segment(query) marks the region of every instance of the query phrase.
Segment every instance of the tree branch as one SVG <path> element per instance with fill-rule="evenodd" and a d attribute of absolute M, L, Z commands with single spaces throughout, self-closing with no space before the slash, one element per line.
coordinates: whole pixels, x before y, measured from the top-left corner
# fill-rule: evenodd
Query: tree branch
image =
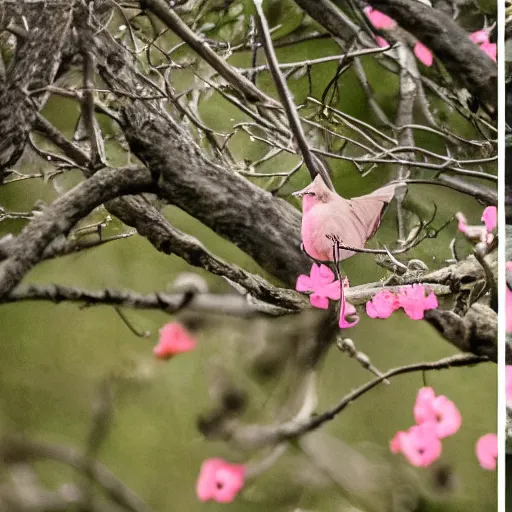
<path fill-rule="evenodd" d="M 253 425 L 231 424 L 225 426 L 222 436 L 247 449 L 253 449 L 267 445 L 288 441 L 301 436 L 318 428 L 327 422 L 333 420 L 336 416 L 357 399 L 387 379 L 395 376 L 413 372 L 441 370 L 450 368 L 470 366 L 481 363 L 489 362 L 488 358 L 471 354 L 458 354 L 433 362 L 422 362 L 391 369 L 374 379 L 360 386 L 348 394 L 334 407 L 320 414 L 314 415 L 305 420 L 299 421 L 291 421 L 276 425 Z"/>
<path fill-rule="evenodd" d="M 84 456 L 71 448 L 58 445 L 34 441 L 19 437 L 4 437 L 0 442 L 0 459 L 5 463 L 10 463 L 23 461 L 52 460 L 63 463 L 81 471 L 87 462 Z M 109 470 L 98 462 L 92 462 L 91 467 L 91 477 L 106 493 L 112 500 L 132 512 L 151 512 L 150 507 L 145 503 L 128 487 Z"/>
<path fill-rule="evenodd" d="M 32 129 L 37 113 L 45 104 L 48 94 L 44 93 L 29 96 L 31 90 L 43 88 L 53 83 L 60 61 L 62 48 L 68 33 L 72 15 L 72 4 L 66 1 L 58 3 L 48 4 L 42 10 L 40 6 L 19 5 L 10 11 L 6 5 L 0 7 L 0 20 L 2 25 L 8 23 L 9 14 L 24 15 L 30 24 L 26 39 L 18 37 L 16 56 L 9 68 L 5 80 L 0 81 L 0 185 L 8 167 L 14 165 L 22 155 L 29 134 Z"/>
<path fill-rule="evenodd" d="M 436 54 L 453 76 L 455 80 L 460 79 L 469 91 L 476 95 L 488 112 L 494 117 L 497 106 L 497 66 L 477 45 L 472 42 L 465 31 L 448 15 L 423 3 L 416 0 L 367 0 L 370 5 L 395 19 L 401 26 L 412 34 Z"/>
<path fill-rule="evenodd" d="M 4 260 L 0 266 L 0 300 L 5 297 L 32 267 L 40 261 L 47 246 L 59 235 L 66 234 L 81 219 L 102 203 L 119 196 L 147 191 L 154 191 L 154 182 L 151 175 L 147 170 L 140 168 L 121 168 L 117 169 L 103 169 L 90 178 L 75 187 L 57 199 L 39 215 L 32 220 L 23 230 L 12 245 L 8 259 Z"/>
<path fill-rule="evenodd" d="M 163 0 L 140 0 L 141 8 L 150 10 L 157 16 L 175 33 L 184 41 L 201 57 L 209 64 L 236 89 L 242 93 L 248 100 L 262 102 L 270 107 L 279 108 L 279 104 L 274 100 L 260 91 L 253 83 L 242 75 L 234 68 L 228 64 L 214 52 L 204 40 L 195 34 Z"/>
<path fill-rule="evenodd" d="M 304 307 L 304 302 L 298 294 L 292 291 L 276 287 L 267 282 L 263 277 L 249 272 L 236 265 L 225 262 L 206 249 L 197 239 L 178 230 L 153 206 L 140 196 L 138 197 L 119 198 L 106 204 L 109 211 L 127 224 L 134 227 L 140 235 L 145 236 L 156 249 L 166 254 L 175 254 L 191 265 L 202 268 L 215 275 L 223 277 L 229 281 L 239 285 L 256 299 L 289 310 L 296 310 Z"/>
<path fill-rule="evenodd" d="M 159 310 L 170 314 L 180 311 L 187 296 L 187 293 L 173 293 L 157 292 L 145 295 L 133 291 L 109 289 L 99 290 L 86 290 L 75 287 L 56 285 L 26 285 L 15 289 L 0 302 L 8 303 L 26 301 L 50 301 L 55 303 L 66 302 L 82 303 L 88 306 L 102 305 L 119 306 L 145 310 Z M 248 303 L 246 299 L 240 295 L 232 294 L 217 294 L 202 293 L 194 295 L 192 299 L 187 302 L 186 308 L 193 312 L 205 314 L 219 314 L 244 317 L 252 317 L 261 314 L 276 316 L 293 313 L 300 310 L 289 310 L 269 306 L 261 310 L 255 306 Z"/>

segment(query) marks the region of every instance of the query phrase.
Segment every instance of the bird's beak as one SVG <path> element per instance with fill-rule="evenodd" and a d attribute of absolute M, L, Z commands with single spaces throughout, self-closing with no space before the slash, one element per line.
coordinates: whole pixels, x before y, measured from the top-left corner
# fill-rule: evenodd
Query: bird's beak
<path fill-rule="evenodd" d="M 292 196 L 297 197 L 302 197 L 307 192 L 306 188 L 303 189 L 292 193 Z"/>

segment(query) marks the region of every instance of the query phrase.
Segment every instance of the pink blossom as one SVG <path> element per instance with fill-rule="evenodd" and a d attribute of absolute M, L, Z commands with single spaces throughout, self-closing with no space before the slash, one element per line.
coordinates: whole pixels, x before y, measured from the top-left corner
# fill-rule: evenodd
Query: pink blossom
<path fill-rule="evenodd" d="M 387 318 L 397 309 L 402 307 L 407 315 L 414 320 L 419 320 L 424 318 L 424 311 L 437 308 L 438 306 L 437 298 L 433 292 L 425 296 L 426 291 L 424 286 L 420 284 L 414 284 L 409 286 L 405 286 L 400 289 L 397 294 L 387 290 L 380 291 L 373 297 L 372 301 L 367 302 L 366 307 L 366 311 L 369 316 L 373 318 Z"/>
<path fill-rule="evenodd" d="M 173 322 L 165 325 L 159 331 L 160 335 L 158 344 L 154 347 L 153 352 L 157 358 L 166 360 L 178 354 L 193 350 L 196 346 L 196 341 L 185 328 L 183 325 L 177 322 Z"/>
<path fill-rule="evenodd" d="M 506 389 L 506 400 L 508 401 L 512 401 L 512 365 L 506 365 L 505 381 Z"/>
<path fill-rule="evenodd" d="M 498 454 L 498 445 L 497 434 L 489 433 L 479 438 L 476 444 L 476 454 L 479 462 L 482 468 L 488 470 L 496 470 L 496 461 Z"/>
<path fill-rule="evenodd" d="M 310 302 L 312 306 L 322 309 L 328 309 L 329 299 L 337 300 L 340 299 L 341 291 L 339 281 L 335 279 L 334 273 L 325 265 L 321 265 L 313 264 L 309 276 L 305 275 L 300 275 L 297 280 L 296 286 L 296 290 L 302 292 L 313 292 L 310 296 Z"/>
<path fill-rule="evenodd" d="M 373 299 L 366 303 L 366 313 L 372 318 L 388 318 L 394 311 L 400 307 L 398 299 L 394 293 L 388 290 L 383 290 L 374 295 Z"/>
<path fill-rule="evenodd" d="M 419 425 L 414 425 L 406 432 L 398 432 L 390 443 L 390 448 L 393 453 L 401 452 L 409 461 L 413 465 L 419 467 L 426 467 L 439 458 L 442 452 L 442 445 L 440 440 L 436 434 L 435 423 L 431 422 L 426 422 Z"/>
<path fill-rule="evenodd" d="M 505 316 L 506 332 L 511 333 L 512 331 L 512 292 L 507 283 L 506 287 L 505 306 Z M 510 272 L 512 269 L 512 261 L 508 261 L 506 264 L 506 270 Z"/>
<path fill-rule="evenodd" d="M 453 435 L 459 430 L 462 423 L 462 417 L 456 405 L 450 400 L 446 396 L 440 395 L 436 397 L 434 390 L 430 387 L 424 387 L 419 390 L 413 412 L 417 424 L 429 423 L 433 423 L 436 435 L 441 439 Z"/>
<path fill-rule="evenodd" d="M 382 37 L 378 35 L 375 35 L 375 39 L 379 47 L 383 48 L 389 46 L 390 46 L 388 41 Z"/>
<path fill-rule="evenodd" d="M 468 227 L 467 219 L 466 218 L 461 212 L 456 212 L 455 216 L 458 222 L 458 229 L 461 233 L 466 234 Z"/>
<path fill-rule="evenodd" d="M 484 209 L 481 219 L 482 223 L 483 221 L 488 232 L 494 231 L 497 225 L 497 208 L 494 206 L 489 206 Z"/>
<path fill-rule="evenodd" d="M 245 470 L 244 466 L 229 463 L 219 458 L 206 459 L 202 464 L 196 487 L 196 492 L 199 500 L 204 502 L 211 500 L 221 503 L 227 503 L 232 502 L 237 494 L 242 488 L 244 484 Z"/>
<path fill-rule="evenodd" d="M 399 305 L 403 308 L 408 317 L 414 320 L 419 320 L 424 318 L 424 311 L 437 308 L 438 306 L 437 298 L 433 292 L 425 296 L 425 287 L 420 284 L 412 284 L 414 285 L 404 287 L 398 292 L 397 296 Z"/>
<path fill-rule="evenodd" d="M 406 434 L 406 432 L 402 431 L 398 431 L 390 442 L 390 451 L 395 454 L 396 454 L 400 453 L 401 449 L 401 442 L 402 436 Z"/>
<path fill-rule="evenodd" d="M 423 387 L 418 390 L 415 404 L 413 410 L 414 416 L 417 423 L 423 423 L 427 418 L 422 416 L 422 411 L 430 405 L 436 397 L 435 392 L 432 387 Z"/>
<path fill-rule="evenodd" d="M 490 58 L 496 62 L 497 58 L 497 45 L 489 41 L 489 35 L 492 30 L 493 29 L 485 28 L 470 34 L 470 38 L 472 42 L 480 46 L 480 49 L 486 53 Z"/>
<path fill-rule="evenodd" d="M 413 51 L 418 60 L 428 67 L 432 66 L 433 62 L 433 54 L 424 44 L 420 42 L 416 42 Z"/>
<path fill-rule="evenodd" d="M 484 29 L 479 30 L 470 34 L 470 38 L 473 43 L 478 44 L 482 44 L 488 42 L 489 42 L 489 34 L 488 30 L 484 28 Z"/>
<path fill-rule="evenodd" d="M 375 9 L 370 6 L 364 8 L 365 13 L 373 27 L 377 29 L 390 30 L 394 29 L 396 26 L 396 21 L 391 18 L 382 12 Z"/>
<path fill-rule="evenodd" d="M 356 314 L 356 308 L 352 305 L 347 302 L 345 308 L 344 313 L 340 313 L 339 326 L 341 328 L 350 328 L 355 326 L 359 322 L 359 318 Z M 348 321 L 345 316 L 351 316 L 356 317 L 352 321 Z"/>
<path fill-rule="evenodd" d="M 346 301 L 344 290 L 349 287 L 349 282 L 347 277 L 343 281 L 343 292 L 341 295 L 341 302 L 339 324 L 339 328 L 349 328 L 355 326 L 359 322 L 359 318 L 356 313 L 356 308 L 351 304 Z M 351 322 L 346 320 L 346 316 L 351 316 L 355 317 Z"/>

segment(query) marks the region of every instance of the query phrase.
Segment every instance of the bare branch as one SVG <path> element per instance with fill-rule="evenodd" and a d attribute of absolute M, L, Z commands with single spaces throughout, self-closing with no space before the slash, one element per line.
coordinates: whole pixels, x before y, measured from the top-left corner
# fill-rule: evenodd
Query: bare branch
<path fill-rule="evenodd" d="M 225 427 L 225 436 L 230 440 L 247 449 L 252 449 L 270 444 L 276 444 L 302 436 L 320 427 L 333 419 L 354 401 L 386 380 L 392 377 L 413 372 L 435 371 L 459 367 L 472 366 L 476 364 L 489 362 L 488 357 L 463 354 L 458 354 L 433 362 L 424 362 L 412 364 L 391 369 L 374 379 L 360 386 L 348 394 L 333 408 L 302 421 L 292 421 L 276 425 L 251 425 L 233 424 Z"/>
<path fill-rule="evenodd" d="M 70 466 L 81 472 L 84 465 L 84 457 L 76 451 L 69 447 L 34 441 L 19 437 L 5 437 L 0 442 L 0 458 L 6 463 L 21 461 L 54 460 Z M 114 502 L 132 512 L 151 512 L 150 507 L 145 503 L 128 487 L 111 472 L 98 462 L 94 462 L 91 469 L 91 475 L 94 480 Z"/>
<path fill-rule="evenodd" d="M 278 105 L 274 100 L 263 93 L 249 80 L 242 75 L 218 56 L 209 46 L 207 42 L 198 37 L 163 0 L 143 0 L 142 5 L 153 12 L 157 16 L 197 53 L 207 62 L 236 89 L 240 91 L 246 98 L 252 101 L 258 101 L 262 102 L 269 107 L 278 107 Z"/>
<path fill-rule="evenodd" d="M 297 110 L 292 99 L 292 95 L 280 70 L 279 65 L 273 46 L 267 21 L 262 6 L 261 1 L 255 0 L 254 3 L 257 13 L 257 19 L 258 31 L 262 40 L 268 64 L 276 87 L 289 122 L 290 128 L 295 138 L 302 155 L 305 164 L 308 169 L 312 179 L 319 173 L 325 183 L 331 190 L 335 190 L 332 182 L 326 170 L 321 162 L 313 157 L 304 133 Z"/>
<path fill-rule="evenodd" d="M 134 227 L 140 235 L 145 236 L 153 245 L 156 249 L 167 254 L 175 254 L 191 265 L 202 268 L 216 275 L 224 277 L 229 281 L 239 285 L 255 298 L 284 309 L 296 310 L 304 305 L 298 294 L 282 288 L 277 288 L 273 286 L 260 276 L 250 273 L 236 265 L 227 263 L 210 252 L 197 240 L 193 237 L 183 233 L 171 225 L 169 221 L 154 207 L 141 197 L 118 198 L 106 205 L 109 211 L 127 224 Z"/>
<path fill-rule="evenodd" d="M 58 285 L 26 285 L 13 290 L 2 302 L 6 303 L 24 301 L 48 301 L 56 303 L 65 302 L 74 302 L 83 304 L 87 306 L 104 305 L 128 307 L 145 310 L 160 310 L 171 314 L 180 311 L 185 297 L 186 293 L 172 294 L 157 292 L 146 295 L 131 291 L 108 289 L 96 291 Z M 241 295 L 203 294 L 196 294 L 192 300 L 187 303 L 187 310 L 198 313 L 250 317 L 262 314 L 268 314 L 276 316 L 293 313 L 294 311 L 270 306 L 261 311 L 255 306 L 248 303 Z"/>
<path fill-rule="evenodd" d="M 91 178 L 81 183 L 59 198 L 48 208 L 30 222 L 16 239 L 11 248 L 9 257 L 0 266 L 0 299 L 6 296 L 31 268 L 40 261 L 47 246 L 57 237 L 68 232 L 78 221 L 104 202 L 119 196 L 147 191 L 154 191 L 154 182 L 152 176 L 147 170 L 139 168 L 122 168 L 118 169 L 106 169 L 99 171 Z"/>
<path fill-rule="evenodd" d="M 22 155 L 29 133 L 33 126 L 37 112 L 44 106 L 48 95 L 43 93 L 37 96 L 28 97 L 28 93 L 33 89 L 49 85 L 53 82 L 60 62 L 62 48 L 69 29 L 72 16 L 71 4 L 65 0 L 59 3 L 54 3 L 41 10 L 38 6 L 22 10 L 23 5 L 18 7 L 20 12 L 29 17 L 31 26 L 26 38 L 19 41 L 15 59 L 9 70 L 5 80 L 0 81 L 0 185 L 8 167 L 14 165 Z M 0 5 L 0 15 L 3 9 Z"/>

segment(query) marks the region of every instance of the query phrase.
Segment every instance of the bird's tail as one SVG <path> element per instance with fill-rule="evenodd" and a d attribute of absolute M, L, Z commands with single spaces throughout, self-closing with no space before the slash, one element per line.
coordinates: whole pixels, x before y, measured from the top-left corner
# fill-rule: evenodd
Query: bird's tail
<path fill-rule="evenodd" d="M 371 193 L 361 197 L 370 198 L 382 201 L 386 203 L 390 203 L 395 196 L 398 191 L 397 189 L 407 188 L 407 186 L 404 182 L 400 181 L 391 182 L 383 187 L 377 189 Z"/>

